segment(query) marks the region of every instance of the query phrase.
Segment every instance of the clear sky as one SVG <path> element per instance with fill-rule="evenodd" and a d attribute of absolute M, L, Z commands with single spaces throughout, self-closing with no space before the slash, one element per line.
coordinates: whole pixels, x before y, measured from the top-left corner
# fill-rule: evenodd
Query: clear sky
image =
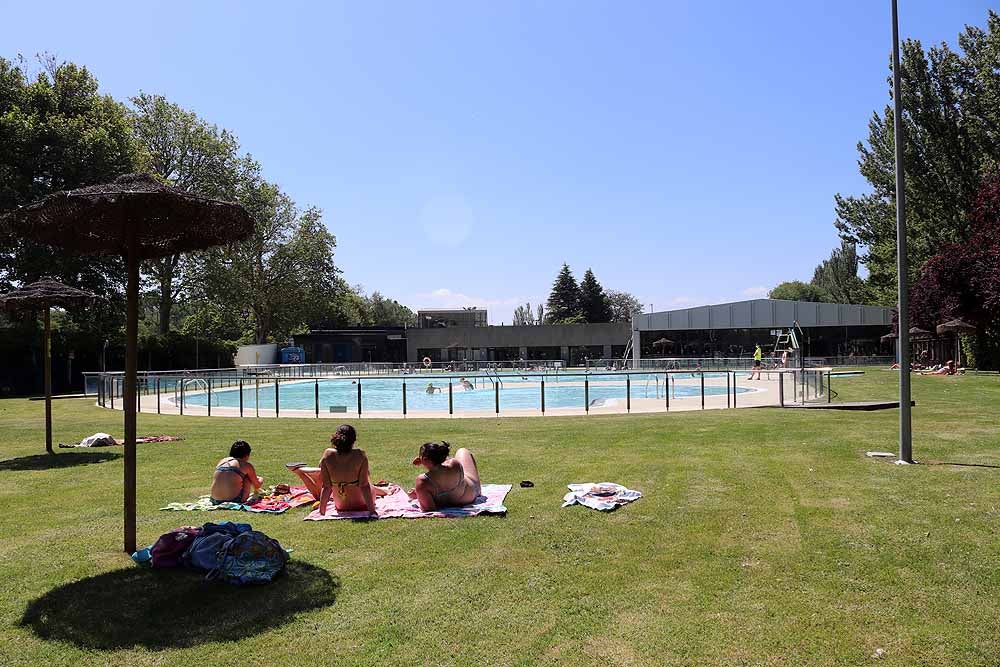
<path fill-rule="evenodd" d="M 0 2 L 0 56 L 45 52 L 90 67 L 106 92 L 123 99 L 141 90 L 160 94 L 235 132 L 264 168 L 301 206 L 318 205 L 339 242 L 338 262 L 350 282 L 385 293 L 412 307 L 487 306 L 492 323 L 510 322 L 516 303 L 544 300 L 563 260 L 579 278 L 591 266 L 604 287 L 631 291 L 656 310 L 759 296 L 783 279 L 810 279 L 814 267 L 837 243 L 832 196 L 866 190 L 856 167 L 856 142 L 866 136 L 868 116 L 888 103 L 887 68 L 891 44 L 889 0 L 588 2 L 583 0 L 420 2 Z M 952 43 L 965 23 L 984 25 L 990 3 L 984 0 L 901 0 L 901 33 L 928 43 Z"/>

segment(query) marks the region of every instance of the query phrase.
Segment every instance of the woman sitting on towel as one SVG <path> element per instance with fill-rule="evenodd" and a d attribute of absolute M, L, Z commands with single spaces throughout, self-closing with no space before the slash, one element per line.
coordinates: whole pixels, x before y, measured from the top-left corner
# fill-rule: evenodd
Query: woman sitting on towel
<path fill-rule="evenodd" d="M 305 467 L 298 464 L 291 464 L 287 466 L 302 480 L 313 496 L 319 499 L 319 510 L 321 515 L 326 514 L 327 504 L 332 496 L 335 508 L 339 511 L 368 511 L 370 515 L 375 515 L 374 496 L 386 495 L 387 490 L 371 484 L 369 474 L 369 463 L 364 451 L 353 447 L 357 438 L 356 430 L 350 425 L 342 424 L 331 437 L 331 447 L 324 452 L 318 468 Z"/>
<path fill-rule="evenodd" d="M 448 457 L 450 446 L 446 441 L 425 443 L 412 463 L 426 468 L 427 472 L 420 474 L 416 479 L 416 488 L 408 492 L 409 497 L 416 499 L 423 511 L 430 511 L 449 506 L 462 506 L 472 504 L 481 493 L 481 487 L 477 465 L 472 453 L 464 448 L 458 449 L 453 459 Z"/>
<path fill-rule="evenodd" d="M 264 479 L 257 476 L 254 466 L 249 461 L 251 446 L 246 441 L 237 441 L 231 446 L 229 456 L 223 459 L 216 465 L 210 492 L 210 498 L 213 504 L 218 504 L 226 502 L 243 503 L 250 497 L 252 491 L 259 494 Z"/>

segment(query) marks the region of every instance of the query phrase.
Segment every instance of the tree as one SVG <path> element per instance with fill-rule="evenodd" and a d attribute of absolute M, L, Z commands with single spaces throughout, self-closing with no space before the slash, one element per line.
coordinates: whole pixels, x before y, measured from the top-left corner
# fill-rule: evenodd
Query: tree
<path fill-rule="evenodd" d="M 811 285 L 827 295 L 832 302 L 847 304 L 864 302 L 864 282 L 858 277 L 858 257 L 855 244 L 848 241 L 842 241 L 841 247 L 833 250 L 829 259 L 825 260 L 815 269 Z"/>
<path fill-rule="evenodd" d="M 828 302 L 832 299 L 828 293 L 812 284 L 796 280 L 783 282 L 770 290 L 768 297 L 773 299 L 814 302 Z"/>
<path fill-rule="evenodd" d="M 579 287 L 568 265 L 564 263 L 554 282 L 547 304 L 546 324 L 557 324 L 580 323 L 585 320 L 580 305 L 579 295 L 580 297 Z"/>
<path fill-rule="evenodd" d="M 240 158 L 239 144 L 234 134 L 203 121 L 196 114 L 166 100 L 163 96 L 141 93 L 130 100 L 134 106 L 133 125 L 141 168 L 158 176 L 166 182 L 189 192 L 222 199 L 232 199 L 241 176 L 259 171 L 259 165 L 250 158 Z M 158 298 L 158 332 L 165 335 L 171 327 L 171 316 L 174 304 L 189 286 L 194 266 L 191 256 L 176 253 L 165 257 L 147 261 L 143 267 Z"/>
<path fill-rule="evenodd" d="M 633 315 L 642 313 L 642 304 L 637 297 L 627 292 L 611 290 L 607 290 L 606 295 L 609 306 L 611 322 L 632 322 Z"/>
<path fill-rule="evenodd" d="M 1000 16 L 990 11 L 986 31 L 969 25 L 957 40 L 963 52 L 957 53 L 944 44 L 925 51 L 918 40 L 908 40 L 903 44 L 900 73 L 902 86 L 901 106 L 905 131 L 904 164 L 906 171 L 907 219 L 911 282 L 918 276 L 922 265 L 944 244 L 969 239 L 969 211 L 983 175 L 995 167 L 1000 150 L 1000 45 Z M 867 249 L 861 259 L 869 271 L 868 286 L 875 301 L 888 304 L 896 300 L 896 253 L 894 145 L 892 108 L 888 107 L 871 117 L 867 144 L 858 143 L 860 172 L 872 186 L 872 193 L 860 197 L 836 195 L 837 226 L 843 238 Z"/>
<path fill-rule="evenodd" d="M 587 323 L 602 323 L 611 321 L 611 315 L 610 308 L 606 294 L 590 268 L 588 268 L 580 284 L 580 308 Z"/>
<path fill-rule="evenodd" d="M 392 299 L 385 297 L 376 290 L 368 297 L 363 297 L 371 317 L 371 325 L 376 326 L 397 327 L 402 326 L 415 327 L 417 322 L 416 314 L 409 308 Z"/>
<path fill-rule="evenodd" d="M 911 318 L 914 324 L 932 330 L 940 323 L 955 318 L 961 318 L 977 327 L 975 356 L 980 368 L 994 368 L 1000 361 L 998 338 L 1000 334 L 1000 176 L 987 181 L 976 198 L 970 217 L 971 238 L 967 241 L 945 244 L 924 265 L 912 291 Z"/>
<path fill-rule="evenodd" d="M 100 94 L 98 82 L 87 69 L 70 63 L 57 63 L 52 56 L 40 56 L 42 69 L 32 78 L 23 59 L 13 62 L 0 58 L 0 214 L 54 192 L 112 180 L 120 174 L 134 171 L 136 156 L 127 109 L 109 96 Z M 47 275 L 70 285 L 88 289 L 103 297 L 88 312 L 85 324 L 100 336 L 112 336 L 118 331 L 123 312 L 124 268 L 120 258 L 73 256 L 16 238 L 0 238 L 0 289 L 6 290 L 13 282 L 26 283 Z"/>
<path fill-rule="evenodd" d="M 343 286 L 333 259 L 337 239 L 322 225 L 320 211 L 316 209 L 299 210 L 291 199 L 275 185 L 254 177 L 240 185 L 237 198 L 255 220 L 254 234 L 243 242 L 209 251 L 202 256 L 200 284 L 204 285 L 205 297 L 217 304 L 238 305 L 244 312 L 244 317 L 252 331 L 252 340 L 257 344 L 284 339 L 311 321 L 321 318 L 331 310 L 331 302 L 338 297 L 337 289 Z"/>
<path fill-rule="evenodd" d="M 531 306 L 530 301 L 516 308 L 513 315 L 513 326 L 531 326 L 541 322 L 536 322 L 535 314 Z"/>

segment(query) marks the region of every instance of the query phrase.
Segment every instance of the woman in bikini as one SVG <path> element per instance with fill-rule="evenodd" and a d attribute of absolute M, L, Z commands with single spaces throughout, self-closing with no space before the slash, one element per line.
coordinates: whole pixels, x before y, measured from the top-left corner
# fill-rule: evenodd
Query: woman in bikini
<path fill-rule="evenodd" d="M 481 493 L 481 487 L 477 464 L 471 452 L 464 448 L 458 449 L 452 459 L 448 457 L 450 447 L 447 442 L 426 442 L 420 449 L 419 454 L 413 461 L 413 465 L 422 466 L 428 470 L 416 477 L 416 487 L 407 494 L 412 498 L 416 499 L 423 511 L 430 511 L 449 506 L 462 506 L 472 504 Z"/>
<path fill-rule="evenodd" d="M 337 511 L 368 511 L 370 515 L 375 515 L 374 497 L 386 495 L 389 490 L 370 484 L 368 457 L 363 450 L 353 448 L 357 438 L 356 430 L 351 425 L 343 424 L 337 428 L 330 440 L 332 447 L 324 451 L 319 467 L 307 467 L 301 464 L 290 464 L 286 466 L 300 478 L 313 496 L 319 500 L 319 512 L 324 515 L 331 497 Z"/>
<path fill-rule="evenodd" d="M 244 441 L 237 441 L 231 446 L 229 456 L 223 459 L 216 465 L 210 492 L 210 498 L 213 505 L 227 502 L 244 503 L 251 494 L 251 490 L 255 493 L 259 493 L 264 479 L 258 476 L 253 465 L 248 461 L 251 451 L 250 445 Z"/>

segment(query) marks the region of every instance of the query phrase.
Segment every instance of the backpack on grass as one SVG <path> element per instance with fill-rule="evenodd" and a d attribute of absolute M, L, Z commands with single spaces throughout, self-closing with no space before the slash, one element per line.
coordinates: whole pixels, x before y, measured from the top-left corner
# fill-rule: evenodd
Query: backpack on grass
<path fill-rule="evenodd" d="M 289 556 L 278 541 L 258 531 L 251 531 L 239 534 L 220 549 L 217 569 L 210 573 L 209 578 L 217 578 L 228 583 L 238 585 L 268 583 L 285 568 Z"/>
<path fill-rule="evenodd" d="M 153 568 L 172 568 L 181 566 L 182 559 L 203 530 L 199 527 L 183 526 L 161 535 L 150 549 Z"/>
<path fill-rule="evenodd" d="M 232 540 L 233 536 L 224 532 L 203 533 L 197 537 L 183 557 L 183 563 L 185 567 L 211 572 L 218 567 L 220 551 Z"/>

